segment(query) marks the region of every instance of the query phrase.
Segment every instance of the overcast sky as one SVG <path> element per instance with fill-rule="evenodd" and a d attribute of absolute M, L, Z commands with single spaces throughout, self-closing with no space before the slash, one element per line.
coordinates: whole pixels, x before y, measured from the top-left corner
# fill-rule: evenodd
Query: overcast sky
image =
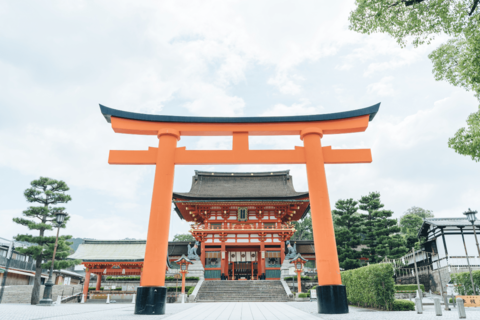
<path fill-rule="evenodd" d="M 444 38 L 435 40 L 430 46 L 400 48 L 387 34 L 361 35 L 348 30 L 348 15 L 353 7 L 354 0 L 318 1 L 0 1 L 0 237 L 9 238 L 28 229 L 11 222 L 29 206 L 22 194 L 32 180 L 42 176 L 65 180 L 73 200 L 65 206 L 72 218 L 64 234 L 99 239 L 146 238 L 154 172 L 152 166 L 110 166 L 107 161 L 110 149 L 144 150 L 159 143 L 156 137 L 115 134 L 100 112 L 98 104 L 129 111 L 158 114 L 202 116 L 277 116 L 328 113 L 362 108 L 381 102 L 380 111 L 364 133 L 323 137 L 322 143 L 337 148 L 372 148 L 372 164 L 328 165 L 326 169 L 332 208 L 338 199 L 359 198 L 373 191 L 380 192 L 383 203 L 399 217 L 412 205 L 432 210 L 437 217 L 460 217 L 467 208 L 480 209 L 480 165 L 448 148 L 447 141 L 478 106 L 473 94 L 433 79 L 428 55 Z M 174 191 L 189 192 L 193 170 L 236 171 L 266 171 L 290 169 L 296 191 L 308 191 L 305 167 L 300 165 L 276 166 L 177 166 Z M 186 137 L 178 143 L 190 149 L 229 149 L 231 137 L 200 138 Z M 302 144 L 298 137 L 250 138 L 251 148 L 289 149 Z M 189 226 L 172 211 L 170 234 L 187 233 Z"/>

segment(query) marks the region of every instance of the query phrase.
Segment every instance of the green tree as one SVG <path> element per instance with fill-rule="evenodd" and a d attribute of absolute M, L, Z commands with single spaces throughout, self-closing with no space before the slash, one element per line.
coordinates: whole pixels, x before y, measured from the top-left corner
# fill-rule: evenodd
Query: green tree
<path fill-rule="evenodd" d="M 400 219 L 400 223 L 399 223 L 402 234 L 416 237 L 417 235 L 419 230 L 423 223 L 423 219 L 417 215 L 413 214 L 404 214 Z"/>
<path fill-rule="evenodd" d="M 414 46 L 430 42 L 437 34 L 446 34 L 452 38 L 432 52 L 429 57 L 433 63 L 433 73 L 436 80 L 444 80 L 452 84 L 473 92 L 480 101 L 480 11 L 479 0 L 356 0 L 356 9 L 350 13 L 350 29 L 362 33 L 368 34 L 378 32 L 390 34 L 401 46 L 405 46 L 410 38 Z M 473 160 L 480 161 L 480 111 L 471 114 L 467 122 L 470 128 L 461 128 L 453 138 L 449 139 L 448 145 L 458 153 L 464 155 L 471 156 Z"/>
<path fill-rule="evenodd" d="M 313 240 L 313 230 L 312 223 L 311 214 L 309 211 L 306 216 L 301 220 L 297 221 L 293 221 L 292 223 L 296 230 L 295 234 L 294 234 L 290 240 Z"/>
<path fill-rule="evenodd" d="M 29 228 L 29 230 L 39 230 L 38 236 L 28 234 L 18 235 L 14 238 L 19 241 L 25 241 L 36 245 L 30 247 L 17 249 L 20 253 L 30 255 L 36 260 L 36 267 L 34 283 L 31 299 L 31 304 L 38 304 L 40 298 L 41 274 L 42 266 L 45 268 L 50 268 L 47 262 L 42 265 L 42 261 L 47 261 L 52 258 L 55 240 L 56 236 L 45 236 L 45 230 L 51 230 L 56 226 L 55 217 L 55 213 L 66 209 L 62 207 L 53 207 L 54 205 L 71 202 L 71 197 L 64 193 L 70 189 L 65 182 L 44 177 L 40 177 L 40 179 L 31 181 L 31 188 L 26 189 L 24 193 L 27 202 L 40 204 L 37 206 L 30 206 L 27 210 L 23 211 L 23 217 L 19 218 L 13 218 L 13 221 Z M 64 260 L 69 253 L 68 240 L 72 236 L 62 236 L 59 240 L 59 246 L 56 254 L 59 260 L 55 267 L 65 268 L 78 263 L 76 260 Z M 67 215 L 62 228 L 64 228 L 69 219 Z"/>
<path fill-rule="evenodd" d="M 404 214 L 405 215 L 412 214 L 417 216 L 423 219 L 429 218 L 433 218 L 434 216 L 433 212 L 431 210 L 427 210 L 422 208 L 413 206 L 414 207 L 408 208 Z"/>
<path fill-rule="evenodd" d="M 336 230 L 335 235 L 340 266 L 346 270 L 360 267 L 360 263 L 358 259 L 360 256 L 360 252 L 355 250 L 361 243 L 361 236 L 360 236 L 362 224 L 362 216 L 357 212 L 358 208 L 358 202 L 351 199 L 347 199 L 345 200 L 338 200 L 335 205 L 335 209 L 331 211 L 335 217 Z"/>
<path fill-rule="evenodd" d="M 173 239 L 174 242 L 180 242 L 195 241 L 195 238 L 190 234 L 176 234 Z"/>
<path fill-rule="evenodd" d="M 397 225 L 397 220 L 392 218 L 393 211 L 382 209 L 385 205 L 380 202 L 380 193 L 376 192 L 372 192 L 367 196 L 363 196 L 359 201 L 359 208 L 366 212 L 363 214 L 364 224 L 363 230 L 364 236 L 363 244 L 367 246 L 361 250 L 362 257 L 368 258 L 369 261 L 373 263 L 381 261 L 386 257 L 392 258 L 398 255 L 402 252 L 407 252 L 404 241 L 401 242 L 399 237 L 392 237 L 401 230 Z"/>

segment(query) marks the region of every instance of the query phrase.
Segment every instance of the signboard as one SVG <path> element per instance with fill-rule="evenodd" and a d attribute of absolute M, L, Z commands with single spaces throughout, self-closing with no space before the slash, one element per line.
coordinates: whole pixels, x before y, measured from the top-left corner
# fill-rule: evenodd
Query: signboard
<path fill-rule="evenodd" d="M 178 280 L 179 279 L 181 279 L 181 275 L 179 273 L 175 273 L 177 274 L 174 274 L 174 278 Z"/>
<path fill-rule="evenodd" d="M 317 294 L 316 289 L 311 289 L 310 292 L 310 298 L 313 299 L 317 299 Z"/>
<path fill-rule="evenodd" d="M 456 296 L 456 298 L 460 298 L 463 299 L 465 308 L 466 307 L 480 307 L 480 296 L 478 295 L 470 295 L 466 296 Z"/>

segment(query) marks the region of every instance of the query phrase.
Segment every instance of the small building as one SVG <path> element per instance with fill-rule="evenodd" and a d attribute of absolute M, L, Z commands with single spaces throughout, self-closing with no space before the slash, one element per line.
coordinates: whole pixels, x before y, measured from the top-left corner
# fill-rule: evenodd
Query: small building
<path fill-rule="evenodd" d="M 36 266 L 35 261 L 31 256 L 22 254 L 14 249 L 11 259 L 7 274 L 6 285 L 33 285 L 34 282 Z M 13 241 L 4 238 L 0 238 L 0 280 L 5 271 L 7 262 L 7 255 L 10 244 Z M 32 244 L 26 242 L 14 241 L 14 248 L 25 247 L 31 246 Z M 44 284 L 48 278 L 47 270 L 42 270 L 41 283 Z"/>

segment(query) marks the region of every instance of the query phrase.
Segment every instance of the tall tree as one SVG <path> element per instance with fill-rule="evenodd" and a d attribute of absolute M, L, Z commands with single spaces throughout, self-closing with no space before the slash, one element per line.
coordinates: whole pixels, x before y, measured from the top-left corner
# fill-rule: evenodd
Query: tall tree
<path fill-rule="evenodd" d="M 56 212 L 65 210 L 65 208 L 52 206 L 59 204 L 68 203 L 72 198 L 64 192 L 70 190 L 65 182 L 44 177 L 40 177 L 40 179 L 31 181 L 31 187 L 25 190 L 24 195 L 27 202 L 40 204 L 37 206 L 31 206 L 23 212 L 23 218 L 13 218 L 13 221 L 29 228 L 29 230 L 38 230 L 40 235 L 36 236 L 28 234 L 18 235 L 14 238 L 19 241 L 26 241 L 36 245 L 30 247 L 17 249 L 20 253 L 31 255 L 36 261 L 36 267 L 34 283 L 31 299 L 31 304 L 38 304 L 40 297 L 42 262 L 52 258 L 55 240 L 56 236 L 45 236 L 45 230 L 51 230 L 56 226 L 55 217 Z M 68 244 L 64 241 L 72 237 L 64 235 L 59 241 L 62 243 L 57 252 L 59 259 L 66 258 L 64 252 L 70 250 L 64 247 Z M 64 262 L 58 262 L 57 266 L 64 268 L 76 264 L 76 260 L 64 260 Z M 64 228 L 69 219 L 68 215 L 64 221 L 63 228 Z M 45 267 L 49 264 L 44 264 Z"/>
<path fill-rule="evenodd" d="M 182 242 L 191 241 L 195 241 L 195 238 L 190 234 L 176 234 L 173 239 L 174 242 Z"/>
<path fill-rule="evenodd" d="M 360 251 L 355 250 L 361 243 L 361 234 L 362 218 L 358 212 L 358 202 L 351 199 L 344 200 L 338 200 L 335 205 L 335 209 L 331 211 L 335 217 L 336 230 L 335 235 L 340 266 L 346 270 L 356 268 L 360 266 L 359 257 L 360 259 Z"/>
<path fill-rule="evenodd" d="M 361 252 L 363 257 L 368 258 L 370 262 L 376 262 L 380 261 L 385 257 L 392 257 L 399 254 L 399 250 L 392 251 L 395 242 L 399 241 L 398 237 L 393 238 L 391 237 L 400 231 L 400 229 L 397 225 L 397 220 L 392 218 L 393 212 L 394 211 L 382 209 L 385 205 L 380 202 L 380 192 L 372 192 L 367 196 L 361 197 L 359 208 L 366 212 L 363 214 L 364 224 L 364 233 L 365 237 L 362 243 L 367 246 Z"/>
<path fill-rule="evenodd" d="M 414 207 L 408 208 L 404 214 L 404 215 L 411 214 L 418 216 L 423 219 L 429 218 L 433 218 L 434 216 L 433 211 L 424 209 L 423 208 L 412 206 Z"/>
<path fill-rule="evenodd" d="M 412 40 L 414 47 L 429 42 L 438 34 L 446 34 L 452 38 L 432 52 L 429 57 L 433 63 L 433 73 L 436 80 L 445 80 L 455 86 L 462 87 L 470 91 L 480 100 L 480 0 L 356 0 L 356 9 L 350 13 L 350 28 L 355 31 L 368 34 L 378 32 L 390 34 L 402 46 L 407 45 L 407 40 Z M 462 128 L 449 140 L 448 145 L 458 153 L 464 155 L 471 156 L 473 160 L 480 161 L 480 110 L 468 117 L 468 129 Z"/>
<path fill-rule="evenodd" d="M 303 220 L 295 221 L 292 223 L 296 230 L 295 234 L 292 236 L 291 240 L 313 240 L 313 230 L 312 223 L 311 214 L 309 211 Z"/>
<path fill-rule="evenodd" d="M 404 214 L 400 219 L 400 227 L 402 234 L 416 237 L 420 228 L 421 227 L 423 223 L 423 219 L 417 215 L 413 214 Z"/>

